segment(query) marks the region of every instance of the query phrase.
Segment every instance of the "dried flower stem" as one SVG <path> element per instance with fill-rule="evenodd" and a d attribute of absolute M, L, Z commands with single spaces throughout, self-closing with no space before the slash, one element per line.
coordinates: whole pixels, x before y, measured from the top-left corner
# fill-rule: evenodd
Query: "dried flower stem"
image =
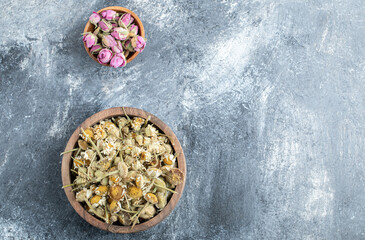
<path fill-rule="evenodd" d="M 148 201 L 142 209 L 141 209 L 136 217 L 136 219 L 135 219 L 131 228 L 132 229 L 133 229 L 137 222 L 142 212 L 145 208 L 149 206 L 149 202 Z M 132 220 L 133 216 L 132 218 L 129 220 Z"/>
<path fill-rule="evenodd" d="M 177 192 L 173 190 L 163 186 L 159 185 L 155 183 L 153 184 L 158 187 L 169 191 L 173 193 L 177 193 Z"/>
<path fill-rule="evenodd" d="M 128 210 L 121 208 L 121 212 L 122 211 L 129 213 L 138 213 L 138 211 L 134 211 Z"/>
<path fill-rule="evenodd" d="M 125 111 L 125 109 L 126 108 L 122 107 L 124 113 L 130 123 L 131 123 L 131 120 Z"/>
<path fill-rule="evenodd" d="M 146 128 L 147 125 L 151 118 L 151 116 L 148 116 L 147 119 L 146 119 L 143 127 Z"/>
<path fill-rule="evenodd" d="M 78 150 L 80 148 L 74 148 L 76 149 L 69 150 L 61 153 L 60 156 L 61 156 L 67 153 L 73 152 Z"/>
<path fill-rule="evenodd" d="M 76 185 L 76 183 L 71 183 L 73 184 L 70 184 L 62 186 L 62 189 L 64 189 L 64 188 Z"/>
<path fill-rule="evenodd" d="M 75 157 L 79 157 L 78 156 L 81 151 L 81 148 L 79 148 L 75 155 Z"/>
<path fill-rule="evenodd" d="M 89 167 L 88 165 L 87 174 L 89 180 L 90 176 L 89 171 L 93 162 L 96 158 L 96 154 L 94 154 L 93 157 L 92 162 L 91 160 Z"/>
<path fill-rule="evenodd" d="M 137 204 L 132 206 L 136 207 L 140 208 L 145 206 L 143 205 L 139 205 Z"/>
<path fill-rule="evenodd" d="M 109 224 L 109 219 L 107 207 L 107 205 L 105 202 L 105 211 L 106 223 Z"/>

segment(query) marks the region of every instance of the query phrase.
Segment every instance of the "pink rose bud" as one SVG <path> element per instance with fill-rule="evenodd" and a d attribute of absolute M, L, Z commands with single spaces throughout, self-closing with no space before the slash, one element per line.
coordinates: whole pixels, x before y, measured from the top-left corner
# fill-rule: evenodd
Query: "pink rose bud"
<path fill-rule="evenodd" d="M 90 24 L 91 23 L 95 25 L 97 25 L 97 24 L 101 19 L 100 15 L 96 12 L 92 12 L 94 13 L 89 17 Z"/>
<path fill-rule="evenodd" d="M 138 52 L 142 52 L 144 50 L 146 43 L 145 39 L 143 37 L 139 36 L 138 35 L 136 43 L 136 47 L 133 49 Z"/>
<path fill-rule="evenodd" d="M 101 14 L 104 19 L 109 20 L 113 20 L 116 16 L 117 13 L 115 11 L 111 10 L 105 10 L 107 11 L 103 11 Z"/>
<path fill-rule="evenodd" d="M 118 23 L 120 27 L 124 27 L 127 28 L 134 20 L 134 18 L 128 13 L 126 13 L 121 16 L 120 17 L 118 21 Z"/>
<path fill-rule="evenodd" d="M 93 46 L 92 47 L 90 50 L 90 51 L 92 54 L 96 54 L 99 53 L 102 48 L 103 47 L 99 44 L 97 44 Z"/>
<path fill-rule="evenodd" d="M 98 62 L 101 64 L 107 64 L 110 60 L 112 57 L 112 51 L 106 48 L 105 48 L 103 49 L 99 52 L 99 53 L 97 57 Z"/>
<path fill-rule="evenodd" d="M 90 48 L 97 43 L 97 36 L 92 33 L 88 32 L 86 33 L 84 33 L 83 40 L 86 44 L 87 47 Z"/>
<path fill-rule="evenodd" d="M 118 24 L 116 23 L 111 23 L 113 29 L 114 28 L 118 27 Z"/>
<path fill-rule="evenodd" d="M 114 38 L 120 40 L 124 40 L 128 37 L 129 31 L 127 29 L 120 27 L 116 28 L 114 28 L 112 33 L 111 34 Z"/>
<path fill-rule="evenodd" d="M 120 52 L 123 52 L 124 51 L 123 46 L 121 41 L 117 41 L 117 46 L 120 50 Z"/>
<path fill-rule="evenodd" d="M 111 23 L 110 23 L 104 19 L 102 19 L 99 23 L 99 27 L 100 27 L 102 31 L 107 32 L 109 32 L 112 28 L 112 27 Z"/>
<path fill-rule="evenodd" d="M 115 39 L 114 40 L 113 36 L 109 35 L 104 35 L 102 38 L 102 42 L 105 46 L 110 48 L 117 45 L 117 43 Z"/>
<path fill-rule="evenodd" d="M 117 45 L 112 47 L 111 48 L 114 53 L 121 53 L 122 52 L 118 46 Z"/>
<path fill-rule="evenodd" d="M 129 28 L 129 30 L 132 34 L 133 33 L 137 35 L 138 33 L 138 26 L 134 24 L 131 24 Z"/>
<path fill-rule="evenodd" d="M 111 59 L 110 64 L 110 66 L 115 68 L 120 67 L 122 67 L 126 65 L 126 59 L 123 53 L 118 53 Z"/>
<path fill-rule="evenodd" d="M 124 49 L 128 50 L 129 51 L 134 52 L 134 48 L 133 47 L 130 39 L 126 40 L 123 44 L 124 45 Z"/>

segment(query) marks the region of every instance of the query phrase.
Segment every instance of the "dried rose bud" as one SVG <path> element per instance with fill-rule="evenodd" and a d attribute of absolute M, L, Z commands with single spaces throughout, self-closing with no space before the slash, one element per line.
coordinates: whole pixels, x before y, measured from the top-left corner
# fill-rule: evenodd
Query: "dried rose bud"
<path fill-rule="evenodd" d="M 93 12 L 93 13 L 89 18 L 90 23 L 94 24 L 96 26 L 99 22 L 101 19 L 100 15 L 96 12 Z"/>
<path fill-rule="evenodd" d="M 117 45 L 112 47 L 111 48 L 114 54 L 115 53 L 121 53 L 121 50 L 120 49 Z"/>
<path fill-rule="evenodd" d="M 123 53 L 118 53 L 111 59 L 110 64 L 110 66 L 115 68 L 120 67 L 122 67 L 126 65 L 126 61 L 125 57 Z"/>
<path fill-rule="evenodd" d="M 99 27 L 100 27 L 102 31 L 107 32 L 109 32 L 112 28 L 112 27 L 111 23 L 110 23 L 104 19 L 102 19 L 99 23 Z"/>
<path fill-rule="evenodd" d="M 92 54 L 96 54 L 99 53 L 102 48 L 103 47 L 99 44 L 95 44 L 90 50 L 90 51 Z"/>
<path fill-rule="evenodd" d="M 83 41 L 86 42 L 86 46 L 89 48 L 90 48 L 94 45 L 96 44 L 97 40 L 97 36 L 89 32 L 85 33 L 84 32 Z"/>
<path fill-rule="evenodd" d="M 114 28 L 112 33 L 111 34 L 115 39 L 122 40 L 126 40 L 127 36 L 128 38 L 129 31 L 126 29 L 122 27 L 116 27 L 118 28 Z"/>
<path fill-rule="evenodd" d="M 121 16 L 120 17 L 118 21 L 118 23 L 120 27 L 124 27 L 127 28 L 134 20 L 134 18 L 128 13 L 126 13 Z"/>
<path fill-rule="evenodd" d="M 143 37 L 139 36 L 137 37 L 136 46 L 135 45 L 134 50 L 138 52 L 142 52 L 144 50 L 146 43 L 145 39 Z"/>
<path fill-rule="evenodd" d="M 108 20 L 112 20 L 116 17 L 117 13 L 115 11 L 111 10 L 105 10 L 107 11 L 103 11 L 101 14 L 104 19 Z"/>
<path fill-rule="evenodd" d="M 102 38 L 102 42 L 105 46 L 110 48 L 117 45 L 117 43 L 115 39 L 114 40 L 113 36 L 109 35 L 104 35 Z"/>
<path fill-rule="evenodd" d="M 131 52 L 134 52 L 134 48 L 132 46 L 131 40 L 127 39 L 129 40 L 127 40 L 122 44 L 124 45 L 124 49 L 125 49 Z"/>
<path fill-rule="evenodd" d="M 120 51 L 123 52 L 124 51 L 122 42 L 117 40 L 117 45 Z"/>
<path fill-rule="evenodd" d="M 132 34 L 133 33 L 137 35 L 138 33 L 138 26 L 134 24 L 131 24 L 129 28 L 129 30 Z"/>
<path fill-rule="evenodd" d="M 110 60 L 112 57 L 112 51 L 106 48 L 105 48 L 103 49 L 99 52 L 99 53 L 97 57 L 98 62 L 101 64 L 107 64 Z"/>
<path fill-rule="evenodd" d="M 111 23 L 113 29 L 119 26 L 118 25 L 117 23 Z"/>

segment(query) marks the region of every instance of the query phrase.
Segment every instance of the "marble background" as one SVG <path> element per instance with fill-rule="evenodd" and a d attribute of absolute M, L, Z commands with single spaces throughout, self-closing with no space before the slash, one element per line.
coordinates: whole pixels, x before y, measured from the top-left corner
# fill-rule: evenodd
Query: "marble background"
<path fill-rule="evenodd" d="M 365 108 L 365 5 L 363 0 L 288 1 L 284 0 L 243 1 L 145 0 L 124 1 L 20 0 L 2 0 L 0 4 L 0 123 L 0 238 L 5 239 L 301 239 L 365 239 Z M 156 115 L 168 124 L 180 139 L 186 155 L 188 171 L 185 192 L 176 209 L 164 222 L 147 231 L 131 235 L 116 235 L 93 228 L 75 213 L 61 188 L 60 157 L 68 139 L 77 126 L 86 118 L 103 109 L 116 106 L 130 106 L 144 109 Z M 145 51 L 125 68 L 115 69 L 100 66 L 89 58 L 83 47 L 80 35 L 91 11 L 114 5 L 124 6 L 135 12 L 143 21 L 148 41 Z"/>

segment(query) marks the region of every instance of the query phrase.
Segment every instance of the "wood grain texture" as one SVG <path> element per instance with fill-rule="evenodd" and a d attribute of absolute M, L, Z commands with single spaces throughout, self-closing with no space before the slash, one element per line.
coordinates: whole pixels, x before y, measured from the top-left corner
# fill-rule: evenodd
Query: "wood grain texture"
<path fill-rule="evenodd" d="M 97 11 L 99 14 L 104 11 L 109 10 L 113 10 L 119 13 L 127 13 L 131 14 L 134 19 L 133 23 L 137 25 L 139 30 L 139 35 L 143 37 L 145 37 L 145 33 L 144 28 L 142 22 L 136 14 L 130 10 L 129 9 L 117 6 L 110 6 Z M 95 28 L 95 26 L 88 21 L 84 29 L 84 33 L 87 32 L 93 32 Z M 90 57 L 95 61 L 100 64 L 99 62 L 98 62 L 96 57 L 90 51 L 85 42 L 84 41 L 84 45 L 85 49 Z M 130 53 L 126 59 L 128 63 L 132 61 L 139 53 L 140 52 L 133 52 L 135 53 Z M 110 66 L 110 64 L 101 64 L 102 65 L 106 66 Z"/>
<path fill-rule="evenodd" d="M 152 114 L 140 109 L 125 107 L 124 109 L 127 115 L 131 117 L 140 117 L 145 119 L 149 116 L 151 117 L 150 122 L 159 128 L 163 133 L 167 135 L 175 152 L 178 154 L 177 159 L 178 167 L 185 175 L 183 183 L 177 185 L 175 190 L 177 193 L 173 194 L 165 208 L 157 215 L 151 219 L 143 223 L 136 225 L 133 229 L 129 226 L 110 225 L 98 219 L 86 211 L 80 203 L 76 201 L 75 193 L 71 191 L 73 187 L 67 187 L 64 189 L 67 197 L 70 203 L 77 213 L 90 224 L 98 228 L 115 233 L 130 233 L 142 231 L 150 228 L 161 222 L 163 220 L 170 214 L 177 204 L 183 192 L 186 179 L 186 166 L 185 157 L 181 146 L 173 131 L 163 122 L 158 118 Z M 80 130 L 81 127 L 85 129 L 97 123 L 101 120 L 113 117 L 121 116 L 125 116 L 124 112 L 122 107 L 117 107 L 104 110 L 97 113 L 86 119 L 74 132 L 70 138 L 64 151 L 72 150 L 76 145 L 79 138 Z M 72 153 L 68 153 L 63 156 L 61 170 L 63 186 L 71 183 L 71 176 L 70 171 L 72 163 L 71 157 Z"/>

